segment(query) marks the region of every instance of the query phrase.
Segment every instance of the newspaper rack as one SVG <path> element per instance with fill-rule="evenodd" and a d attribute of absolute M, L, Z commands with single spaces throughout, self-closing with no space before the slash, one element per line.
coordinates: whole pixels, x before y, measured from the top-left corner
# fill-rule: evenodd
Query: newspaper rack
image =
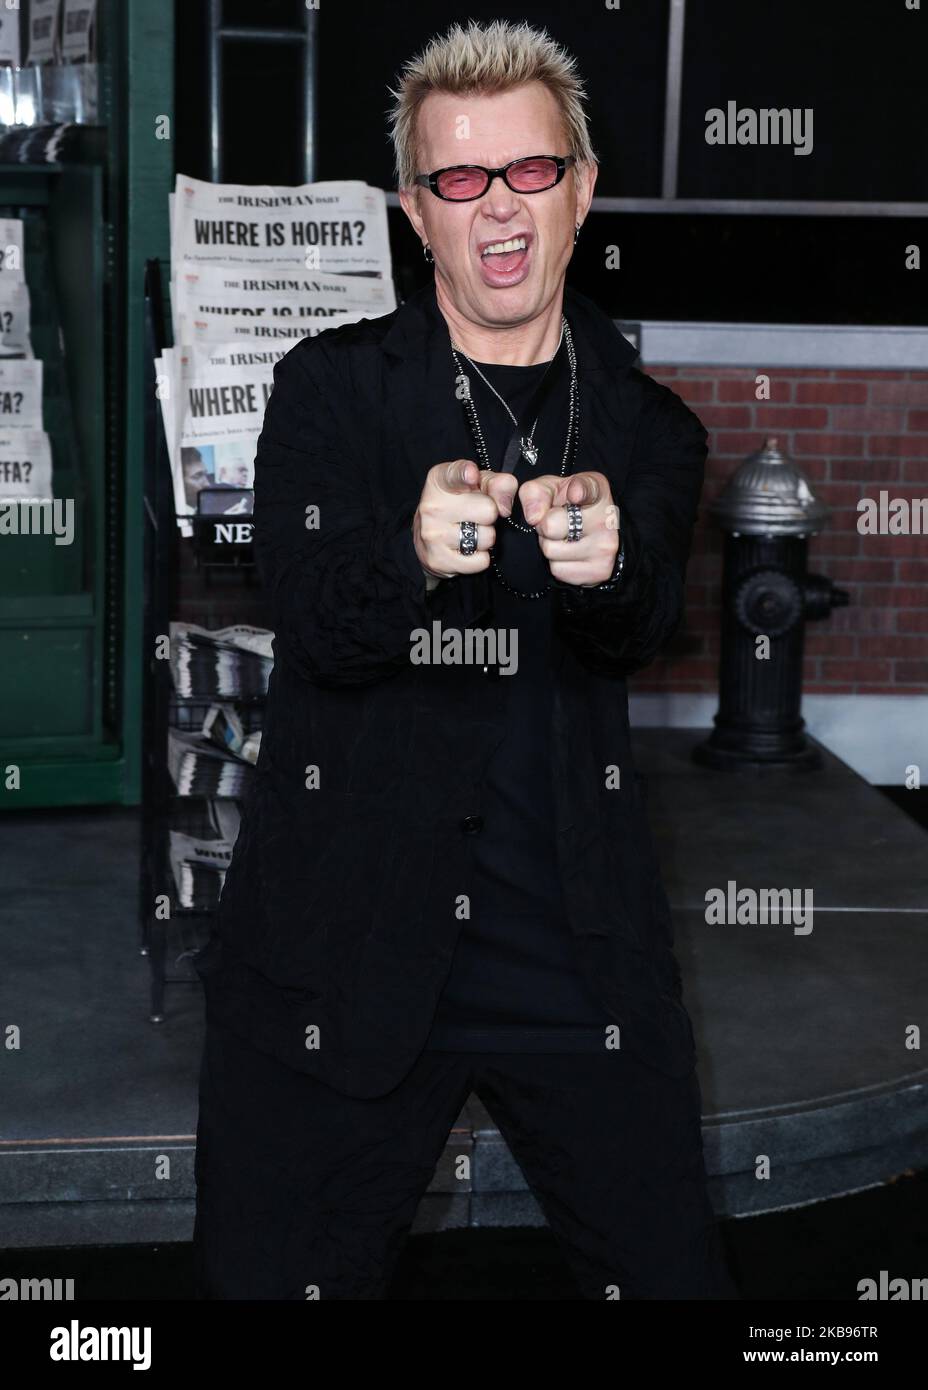
<path fill-rule="evenodd" d="M 201 729 L 212 701 L 179 694 L 175 688 L 169 651 L 172 622 L 205 620 L 210 630 L 249 622 L 268 627 L 255 577 L 251 539 L 251 489 L 242 489 L 234 500 L 224 488 L 226 511 L 231 501 L 239 503 L 233 515 L 216 515 L 210 495 L 202 498 L 190 540 L 179 535 L 167 445 L 156 389 L 155 361 L 166 344 L 162 263 L 151 259 L 145 264 L 144 293 L 145 447 L 143 465 L 143 562 L 144 576 L 142 715 L 142 789 L 139 900 L 141 952 L 148 957 L 151 971 L 150 1018 L 155 1023 L 164 1021 L 166 985 L 199 982 L 189 957 L 206 942 L 215 901 L 185 906 L 171 861 L 171 835 L 195 839 L 208 831 L 215 794 L 179 793 L 169 768 L 169 747 Z M 263 721 L 264 695 L 236 696 L 225 698 L 246 735 L 259 732 Z"/>

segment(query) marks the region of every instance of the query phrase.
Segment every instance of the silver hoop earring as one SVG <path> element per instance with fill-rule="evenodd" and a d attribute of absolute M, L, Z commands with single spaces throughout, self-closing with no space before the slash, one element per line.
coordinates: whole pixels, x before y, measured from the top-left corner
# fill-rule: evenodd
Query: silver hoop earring
<path fill-rule="evenodd" d="M 434 263 L 434 257 L 431 251 L 429 244 L 425 243 L 423 246 L 423 253 L 426 263 L 430 265 Z"/>

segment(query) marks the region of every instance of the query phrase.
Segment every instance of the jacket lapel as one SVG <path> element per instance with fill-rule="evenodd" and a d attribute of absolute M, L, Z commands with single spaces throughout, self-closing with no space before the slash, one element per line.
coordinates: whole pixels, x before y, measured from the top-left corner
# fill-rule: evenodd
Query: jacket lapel
<path fill-rule="evenodd" d="M 382 344 L 384 355 L 384 402 L 408 477 L 409 486 L 423 487 L 428 470 L 437 463 L 456 456 L 448 452 L 450 443 L 444 426 L 445 412 L 430 408 L 430 402 L 444 400 L 453 389 L 454 369 L 447 326 L 436 305 L 435 314 L 428 314 L 425 300 L 434 295 L 433 286 L 412 295 L 396 313 Z"/>
<path fill-rule="evenodd" d="M 564 307 L 573 332 L 577 356 L 580 403 L 580 447 L 576 471 L 590 469 L 606 473 L 615 488 L 623 483 L 628 469 L 637 423 L 637 409 L 633 406 L 627 371 L 639 355 L 604 312 L 584 295 L 567 286 L 565 290 Z"/>
<path fill-rule="evenodd" d="M 385 436 L 389 441 L 391 454 L 404 476 L 404 489 L 420 493 L 429 470 L 437 463 L 473 455 L 473 446 L 462 414 L 430 407 L 430 403 L 446 401 L 453 396 L 455 372 L 447 324 L 436 303 L 434 282 L 411 295 L 393 317 L 393 323 L 382 341 L 383 357 L 383 401 L 387 419 Z M 492 600 L 488 570 L 475 575 L 461 576 L 454 582 L 453 602 L 446 615 L 461 627 L 476 626 L 481 616 L 491 608 Z M 457 430 L 449 428 L 449 419 L 459 421 Z"/>

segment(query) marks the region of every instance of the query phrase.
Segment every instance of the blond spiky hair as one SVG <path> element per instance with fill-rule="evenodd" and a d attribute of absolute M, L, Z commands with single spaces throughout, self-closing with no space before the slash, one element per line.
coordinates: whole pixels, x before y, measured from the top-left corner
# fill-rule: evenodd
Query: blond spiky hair
<path fill-rule="evenodd" d="M 543 82 L 553 94 L 561 111 L 569 151 L 581 163 L 593 164 L 597 158 L 591 144 L 584 105 L 587 96 L 583 82 L 576 74 L 576 60 L 544 31 L 526 24 L 500 20 L 483 25 L 471 20 L 465 29 L 456 23 L 443 35 L 434 39 L 402 68 L 397 89 L 388 88 L 395 101 L 389 112 L 398 188 L 412 188 L 417 171 L 417 119 L 420 106 L 429 92 L 476 95 L 498 93 L 532 81 Z"/>

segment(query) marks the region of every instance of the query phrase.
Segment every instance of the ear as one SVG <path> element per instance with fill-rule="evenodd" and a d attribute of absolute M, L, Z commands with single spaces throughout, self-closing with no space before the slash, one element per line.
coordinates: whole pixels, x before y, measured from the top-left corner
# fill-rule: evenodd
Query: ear
<path fill-rule="evenodd" d="M 419 190 L 417 186 L 411 189 L 404 188 L 398 189 L 398 197 L 403 210 L 421 242 L 429 240 L 419 210 Z"/>
<path fill-rule="evenodd" d="M 590 162 L 576 166 L 577 204 L 577 220 L 582 224 L 588 215 L 599 170 L 598 162 Z"/>

